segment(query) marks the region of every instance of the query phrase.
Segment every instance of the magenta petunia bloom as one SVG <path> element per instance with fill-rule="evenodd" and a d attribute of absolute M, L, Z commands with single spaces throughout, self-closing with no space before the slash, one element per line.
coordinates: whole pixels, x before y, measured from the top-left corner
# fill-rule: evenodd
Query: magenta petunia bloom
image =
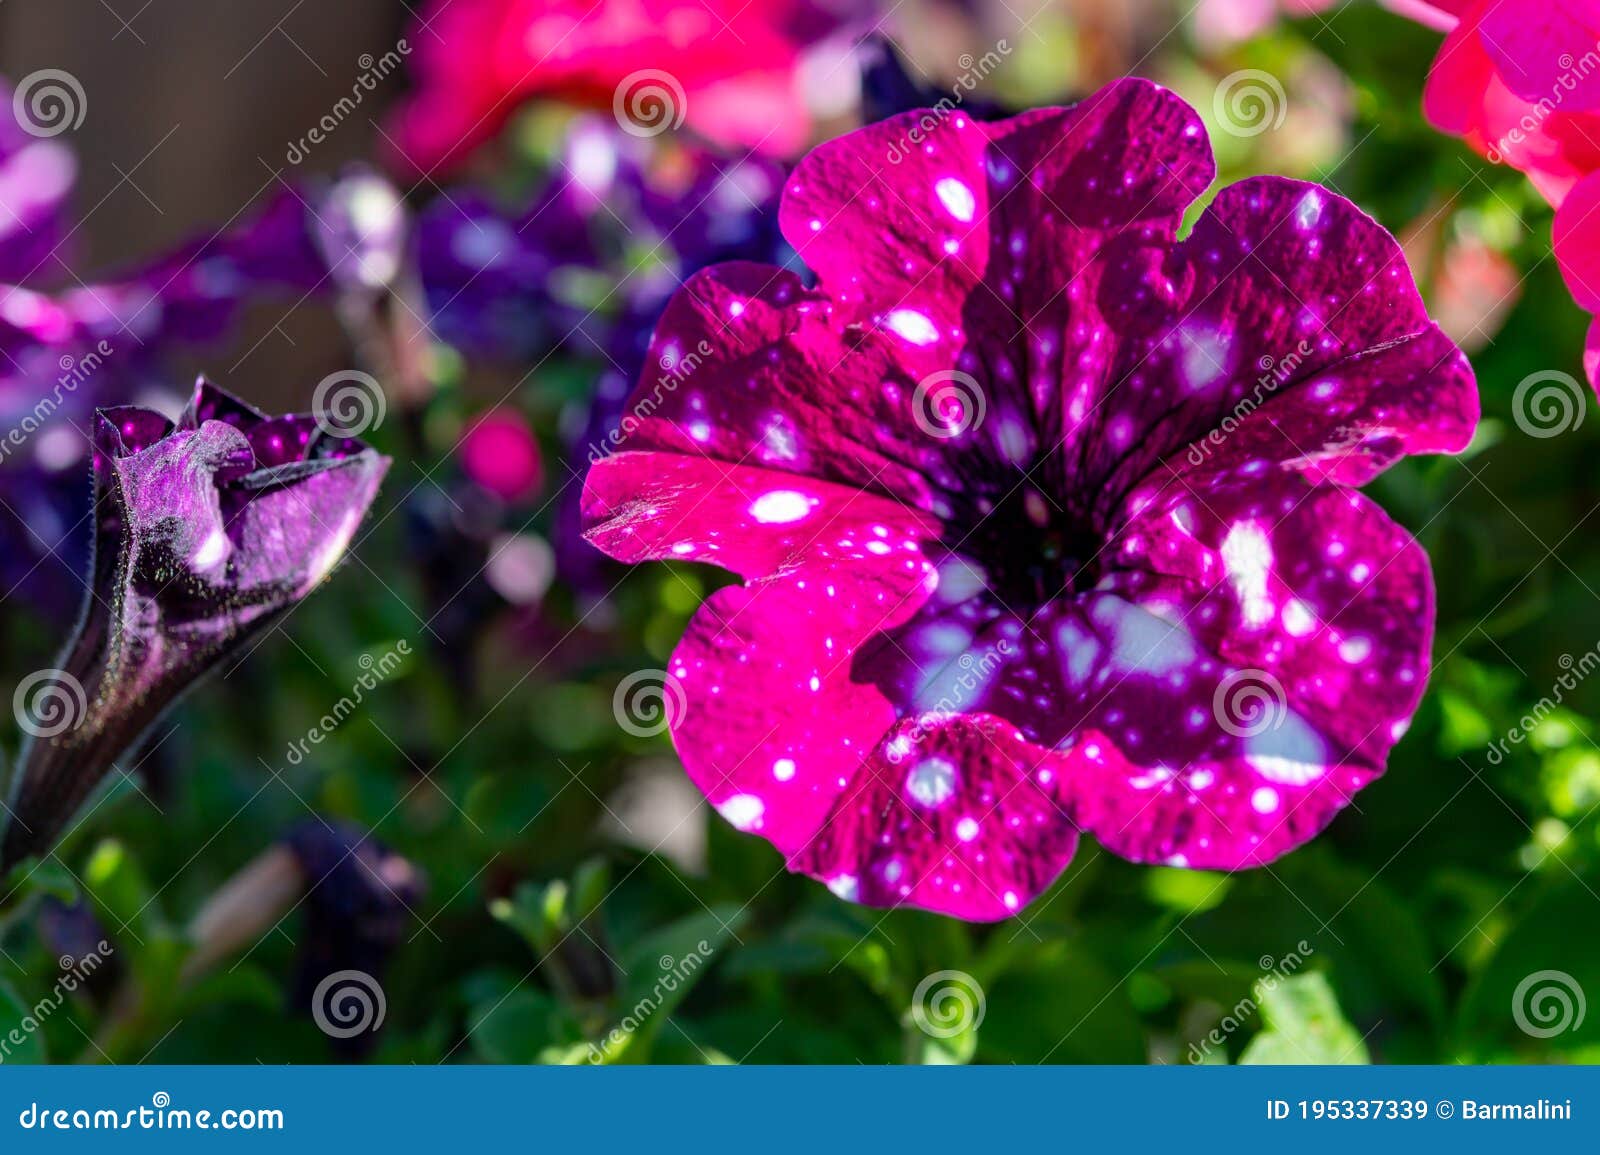
<path fill-rule="evenodd" d="M 1070 109 L 1041 109 L 998 123 L 910 112 L 827 143 L 802 161 L 784 191 L 782 228 L 820 283 L 751 263 L 700 272 L 666 309 L 649 361 L 699 354 L 674 390 L 641 383 L 628 438 L 588 473 L 584 502 L 590 540 L 617 559 L 709 561 L 744 579 L 707 599 L 670 661 L 672 738 L 690 776 L 730 823 L 770 840 L 791 866 L 868 905 L 914 905 L 974 920 L 1017 912 L 1060 874 L 1084 831 L 1129 860 L 1228 870 L 1262 864 L 1315 836 L 1382 768 L 1418 703 L 1428 676 L 1434 600 L 1429 563 L 1419 544 L 1356 488 L 1406 454 L 1459 451 L 1474 430 L 1479 405 L 1468 361 L 1428 318 L 1394 238 L 1350 203 L 1315 185 L 1266 176 L 1225 188 L 1181 242 L 1180 221 L 1215 173 L 1196 113 L 1160 86 L 1129 79 Z"/>
<path fill-rule="evenodd" d="M 21 758 L 0 855 L 0 872 L 23 857 L 47 850 L 81 803 L 185 690 L 305 597 L 340 562 L 375 496 L 389 461 L 361 442 L 326 433 L 312 416 L 268 417 L 202 380 L 176 426 L 151 409 L 101 409 L 95 433 L 95 548 L 89 594 L 80 624 L 57 669 L 44 672 L 16 694 L 30 738 Z"/>

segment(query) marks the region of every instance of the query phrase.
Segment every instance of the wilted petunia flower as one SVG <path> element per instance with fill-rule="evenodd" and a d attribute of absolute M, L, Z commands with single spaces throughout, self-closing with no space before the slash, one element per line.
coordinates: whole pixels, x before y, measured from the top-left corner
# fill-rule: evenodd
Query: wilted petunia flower
<path fill-rule="evenodd" d="M 95 548 L 88 600 L 79 627 L 50 682 L 33 688 L 56 708 L 24 724 L 32 735 L 22 755 L 0 858 L 0 868 L 48 849 L 69 818 L 116 762 L 195 681 L 289 610 L 325 578 L 345 553 L 387 470 L 388 460 L 359 441 L 329 436 L 311 416 L 268 417 L 203 380 L 176 426 L 155 411 L 133 408 L 101 410 L 97 418 L 95 454 Z"/>
<path fill-rule="evenodd" d="M 164 364 L 179 343 L 214 341 L 242 312 L 247 303 L 274 295 L 334 297 L 342 306 L 366 304 L 398 275 L 405 252 L 407 221 L 397 193 L 369 168 L 353 167 L 338 178 L 282 186 L 239 223 L 149 260 L 132 270 L 52 293 L 0 283 L 0 506 L 0 595 L 19 594 L 53 620 L 70 614 L 82 561 L 87 557 L 88 436 L 93 409 L 166 393 Z M 10 173 L 4 124 L 0 122 L 0 202 L 12 177 L 31 185 L 33 201 L 17 193 L 13 205 L 34 204 L 47 186 L 36 165 Z M 0 279 L 36 272 L 47 278 L 56 260 L 43 257 L 13 274 L 0 207 Z M 47 222 L 33 221 L 27 244 L 50 234 Z"/>
<path fill-rule="evenodd" d="M 1355 489 L 1406 454 L 1461 449 L 1477 421 L 1476 387 L 1464 356 L 1429 320 L 1394 239 L 1353 205 L 1315 185 L 1266 176 L 1225 188 L 1180 242 L 1182 216 L 1215 170 L 1199 117 L 1165 89 L 1130 79 L 1070 109 L 1041 109 L 995 124 L 913 112 L 817 148 L 785 187 L 782 227 L 820 281 L 814 292 L 780 269 L 733 263 L 697 275 L 669 307 L 656 333 L 656 351 L 708 344 L 713 351 L 586 479 L 590 539 L 617 558 L 710 561 L 745 579 L 706 601 L 667 666 L 684 708 L 670 711 L 673 739 L 690 775 L 730 823 L 771 840 L 791 866 L 866 904 L 918 906 L 973 919 L 1002 918 L 1034 898 L 1066 865 L 1083 830 L 1132 860 L 1226 870 L 1265 863 L 1314 836 L 1382 767 L 1420 699 L 1428 673 L 1434 594 L 1427 558 L 1414 539 Z"/>

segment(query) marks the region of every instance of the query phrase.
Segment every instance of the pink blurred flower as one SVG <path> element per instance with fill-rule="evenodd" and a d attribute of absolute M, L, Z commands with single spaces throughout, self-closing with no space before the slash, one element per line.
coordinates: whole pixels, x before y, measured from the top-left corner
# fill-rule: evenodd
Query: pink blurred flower
<path fill-rule="evenodd" d="M 538 491 L 542 483 L 542 459 L 537 442 L 527 423 L 520 415 L 508 410 L 496 410 L 478 419 L 472 426 L 461 443 L 459 453 L 463 469 L 471 479 L 484 489 L 508 503 L 525 499 Z"/>
<path fill-rule="evenodd" d="M 494 136 L 523 100 L 545 96 L 615 110 L 624 127 L 645 136 L 684 125 L 720 144 L 782 155 L 805 145 L 811 122 L 801 92 L 798 66 L 807 47 L 841 27 L 841 14 L 806 0 L 434 0 L 421 27 L 414 31 L 416 91 L 391 130 L 405 164 L 430 172 L 460 165 L 478 145 Z M 842 0 L 838 8 L 863 7 L 855 0 Z"/>
<path fill-rule="evenodd" d="M 1408 15 L 1449 31 L 1431 70 L 1424 98 L 1425 114 L 1438 129 L 1461 137 L 1492 162 L 1505 163 L 1525 173 L 1557 211 L 1554 227 L 1555 256 L 1576 302 L 1590 313 L 1600 312 L 1600 220 L 1593 211 L 1600 206 L 1600 0 L 1527 0 L 1514 4 L 1493 0 L 1439 0 L 1432 4 L 1410 4 Z M 1591 328 L 1585 362 L 1591 383 L 1595 383 L 1600 360 L 1600 325 Z"/>
<path fill-rule="evenodd" d="M 1255 37 L 1273 25 L 1281 17 L 1304 17 L 1334 7 L 1338 0 L 1201 0 L 1194 14 L 1196 36 L 1200 42 L 1208 47 L 1224 47 L 1230 44 Z"/>

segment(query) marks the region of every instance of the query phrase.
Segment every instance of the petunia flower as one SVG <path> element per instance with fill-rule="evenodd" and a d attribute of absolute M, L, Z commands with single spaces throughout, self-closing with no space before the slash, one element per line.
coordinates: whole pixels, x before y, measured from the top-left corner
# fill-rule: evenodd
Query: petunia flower
<path fill-rule="evenodd" d="M 1448 33 L 1429 73 L 1423 108 L 1434 127 L 1461 137 L 1490 160 L 1522 171 L 1557 211 L 1553 238 L 1557 262 L 1577 303 L 1589 313 L 1600 313 L 1600 175 L 1600 17 L 1600 0 L 1435 0 L 1430 4 L 1411 3 L 1405 14 Z M 1591 383 L 1600 389 L 1600 323 L 1590 329 L 1585 364 Z"/>
<path fill-rule="evenodd" d="M 404 163 L 415 171 L 436 173 L 460 167 L 477 147 L 495 136 L 524 100 L 547 97 L 612 110 L 644 135 L 683 125 L 723 147 L 759 150 L 770 155 L 790 155 L 805 143 L 811 129 L 800 66 L 807 48 L 839 30 L 847 18 L 866 9 L 859 1 L 831 6 L 809 0 L 436 0 L 419 17 L 421 28 L 412 35 L 416 89 L 390 129 Z"/>
<path fill-rule="evenodd" d="M 95 452 L 95 540 L 89 596 L 76 634 L 47 683 L 35 685 L 18 699 L 39 703 L 8 806 L 10 821 L 0 845 L 0 869 L 49 849 L 68 820 L 117 762 L 197 680 L 279 619 L 328 576 L 347 550 L 387 470 L 388 461 L 363 443 L 326 434 L 311 416 L 268 417 L 203 380 L 176 425 L 150 409 L 103 409 L 97 417 Z"/>
<path fill-rule="evenodd" d="M 8 431 L 0 441 L 0 595 L 19 594 L 53 620 L 70 615 L 87 552 L 88 464 L 94 409 L 166 393 L 164 364 L 178 345 L 215 341 L 250 303 L 268 297 L 366 299 L 393 280 L 402 261 L 407 225 L 397 195 L 375 172 L 357 166 L 334 180 L 282 187 L 239 223 L 124 271 L 52 293 L 0 282 L 0 426 Z M 48 274 L 55 262 L 46 255 L 15 275 Z M 0 219 L 0 278 L 8 267 L 4 223 Z M 6 183 L 5 131 L 0 126 L 0 187 Z M 50 230 L 37 221 L 25 238 L 42 243 Z"/>
<path fill-rule="evenodd" d="M 1069 109 L 1039 109 L 999 123 L 913 112 L 849 134 L 810 153 L 786 184 L 780 222 L 819 285 L 759 264 L 724 264 L 693 277 L 657 326 L 653 354 L 708 347 L 691 377 L 653 401 L 617 452 L 590 468 L 583 500 L 591 541 L 616 558 L 711 562 L 744 579 L 707 599 L 669 661 L 672 739 L 690 777 L 731 824 L 771 841 L 789 864 L 853 900 L 993 920 L 1020 910 L 1062 871 L 1083 831 L 1128 860 L 1227 870 L 1264 864 L 1310 839 L 1379 774 L 1419 702 L 1428 675 L 1435 592 L 1422 548 L 1357 488 L 1407 454 L 1459 451 L 1473 433 L 1479 402 L 1468 361 L 1429 319 L 1394 238 L 1349 202 L 1315 185 L 1265 176 L 1224 188 L 1180 242 L 1184 211 L 1212 182 L 1215 167 L 1198 115 L 1160 86 L 1128 79 Z"/>

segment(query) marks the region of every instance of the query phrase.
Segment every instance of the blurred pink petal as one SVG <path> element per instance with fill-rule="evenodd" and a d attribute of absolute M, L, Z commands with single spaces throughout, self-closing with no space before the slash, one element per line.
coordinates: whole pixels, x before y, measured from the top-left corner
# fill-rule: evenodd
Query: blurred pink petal
<path fill-rule="evenodd" d="M 613 110 L 625 130 L 645 136 L 684 126 L 722 145 L 781 155 L 802 147 L 810 133 L 810 118 L 801 93 L 797 69 L 807 48 L 840 28 L 845 16 L 806 0 L 436 0 L 414 34 L 416 91 L 397 115 L 391 133 L 406 165 L 427 172 L 460 166 L 476 147 L 494 136 L 524 100 L 542 97 Z"/>

